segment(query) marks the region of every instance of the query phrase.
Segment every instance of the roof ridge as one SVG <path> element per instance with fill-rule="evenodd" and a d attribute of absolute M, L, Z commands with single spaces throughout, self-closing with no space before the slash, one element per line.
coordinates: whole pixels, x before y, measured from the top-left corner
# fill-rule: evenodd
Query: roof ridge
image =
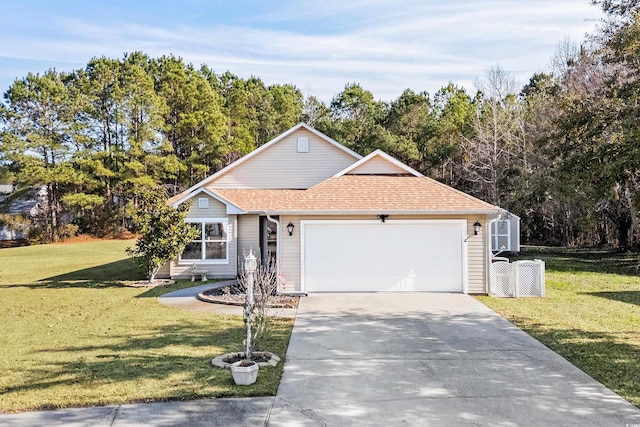
<path fill-rule="evenodd" d="M 443 183 L 433 178 L 428 177 L 423 175 L 422 179 L 423 178 L 432 182 L 439 186 L 455 192 L 460 195 L 461 195 L 470 200 L 482 203 L 489 206 L 493 208 L 500 209 L 498 206 L 485 201 L 466 193 L 453 187 Z"/>

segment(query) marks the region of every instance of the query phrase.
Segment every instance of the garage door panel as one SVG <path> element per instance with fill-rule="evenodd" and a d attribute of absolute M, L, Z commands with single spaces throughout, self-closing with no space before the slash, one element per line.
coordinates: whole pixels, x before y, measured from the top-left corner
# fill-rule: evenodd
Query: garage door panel
<path fill-rule="evenodd" d="M 463 236 L 464 224 L 460 222 L 390 223 L 332 222 L 304 223 L 303 260 L 303 270 L 305 289 L 310 292 L 319 291 L 434 291 L 461 292 L 463 287 Z"/>

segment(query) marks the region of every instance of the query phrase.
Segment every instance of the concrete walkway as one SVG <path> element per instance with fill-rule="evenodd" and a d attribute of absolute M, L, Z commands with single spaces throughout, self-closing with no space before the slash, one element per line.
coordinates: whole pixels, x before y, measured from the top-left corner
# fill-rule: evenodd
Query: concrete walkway
<path fill-rule="evenodd" d="M 236 426 L 257 426 L 264 425 L 275 397 L 260 397 L 262 398 L 210 399 L 177 402 L 162 402 L 143 404 L 113 405 L 100 407 L 76 408 L 48 411 L 40 411 L 16 414 L 0 415 L 0 427 L 48 426 L 83 427 L 123 427 L 146 426 L 156 427 L 177 426 L 202 427 L 221 426 L 229 427 Z"/>
<path fill-rule="evenodd" d="M 408 425 L 431 426 L 640 426 L 640 411 L 471 297 L 457 294 L 422 294 L 318 294 L 301 299 L 286 359 L 284 375 L 276 397 L 137 404 L 4 415 L 0 415 L 0 426 L 62 425 L 67 426 L 299 426 L 334 425 L 355 426 Z M 192 296 L 176 295 L 173 305 L 190 305 Z"/>

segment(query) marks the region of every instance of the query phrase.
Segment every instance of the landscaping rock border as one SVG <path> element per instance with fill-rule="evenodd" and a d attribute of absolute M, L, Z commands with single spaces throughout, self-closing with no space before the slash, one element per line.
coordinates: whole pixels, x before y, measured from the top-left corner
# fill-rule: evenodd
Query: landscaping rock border
<path fill-rule="evenodd" d="M 222 294 L 220 290 L 230 285 L 225 285 L 223 286 L 215 286 L 202 292 L 197 295 L 197 298 L 201 301 L 209 303 L 237 306 L 244 306 L 246 298 L 245 293 L 237 293 L 231 292 L 227 294 Z M 269 309 L 278 309 L 282 308 L 289 309 L 289 308 L 294 309 L 298 307 L 299 296 L 277 295 L 270 300 Z"/>
<path fill-rule="evenodd" d="M 126 286 L 133 287 L 138 287 L 151 288 L 171 285 L 175 283 L 175 281 L 171 279 L 155 279 L 154 283 L 149 283 L 148 280 L 134 281 L 127 281 L 123 282 Z"/>
<path fill-rule="evenodd" d="M 227 353 L 216 357 L 211 360 L 211 366 L 226 369 L 231 369 L 231 364 L 224 361 L 233 358 L 245 358 L 245 352 L 234 352 L 232 353 Z M 258 362 L 257 364 L 261 367 L 275 367 L 281 359 L 280 357 L 270 352 L 253 352 L 253 355 L 260 357 L 265 357 L 269 358 L 269 362 Z"/>

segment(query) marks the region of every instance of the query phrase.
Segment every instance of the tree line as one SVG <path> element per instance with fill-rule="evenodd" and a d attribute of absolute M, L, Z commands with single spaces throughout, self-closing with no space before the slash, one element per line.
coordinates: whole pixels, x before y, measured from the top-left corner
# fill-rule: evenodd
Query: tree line
<path fill-rule="evenodd" d="M 132 212 L 144 195 L 161 187 L 167 197 L 177 193 L 245 155 L 302 120 L 362 155 L 380 148 L 424 174 L 515 213 L 522 218 L 522 242 L 571 246 L 615 246 L 625 249 L 638 243 L 640 194 L 636 189 L 640 170 L 639 120 L 640 64 L 640 22 L 638 0 L 596 1 L 608 16 L 596 31 L 578 45 L 566 40 L 559 45 L 549 72 L 534 74 L 524 87 L 517 87 L 514 78 L 498 66 L 490 68 L 471 91 L 451 82 L 432 95 L 407 89 L 394 100 L 382 103 L 358 83 L 350 83 L 327 104 L 289 84 L 266 85 L 257 77 L 244 79 L 227 72 L 218 74 L 205 65 L 197 68 L 172 55 L 154 59 L 141 52 L 126 54 L 122 59 L 94 58 L 85 67 L 68 73 L 51 70 L 16 80 L 4 96 L 0 111 L 0 181 L 15 183 L 20 188 L 46 188 L 42 214 L 34 219 L 32 230 L 40 240 L 53 241 L 78 231 L 101 236 L 132 229 Z"/>

